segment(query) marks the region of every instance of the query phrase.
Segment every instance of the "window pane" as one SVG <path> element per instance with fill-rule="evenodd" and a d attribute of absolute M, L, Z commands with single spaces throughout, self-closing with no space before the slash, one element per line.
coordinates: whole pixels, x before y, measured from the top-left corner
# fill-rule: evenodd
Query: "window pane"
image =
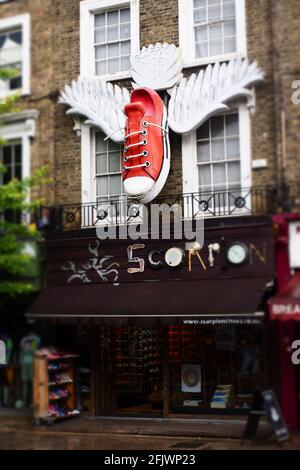
<path fill-rule="evenodd" d="M 208 9 L 208 21 L 219 19 L 221 18 L 221 6 L 219 5 L 215 5 L 213 6 L 209 6 Z"/>
<path fill-rule="evenodd" d="M 198 142 L 197 147 L 197 159 L 199 163 L 205 162 L 209 162 L 210 160 L 210 148 L 208 140 L 207 142 Z"/>
<path fill-rule="evenodd" d="M 236 38 L 234 37 L 230 38 L 225 38 L 224 43 L 224 53 L 228 53 L 235 52 L 236 50 Z"/>
<path fill-rule="evenodd" d="M 15 165 L 14 172 L 14 177 L 20 180 L 22 176 L 21 171 L 21 167 L 22 166 L 18 165 L 16 167 Z"/>
<path fill-rule="evenodd" d="M 103 46 L 97 46 L 95 49 L 95 53 L 96 59 L 105 59 L 106 57 L 106 48 L 107 46 L 105 45 Z"/>
<path fill-rule="evenodd" d="M 194 19 L 195 23 L 203 23 L 207 21 L 207 13 L 206 8 L 201 8 L 194 10 Z"/>
<path fill-rule="evenodd" d="M 208 55 L 208 43 L 203 43 L 200 45 L 196 45 L 196 57 L 200 58 L 209 56 Z"/>
<path fill-rule="evenodd" d="M 16 164 L 20 164 L 21 162 L 21 145 L 15 145 L 15 153 L 14 158 L 15 156 L 15 162 Z"/>
<path fill-rule="evenodd" d="M 206 6 L 206 0 L 194 0 L 194 8 Z"/>
<path fill-rule="evenodd" d="M 106 153 L 107 151 L 107 143 L 108 142 L 104 141 L 105 135 L 102 133 L 98 132 L 96 135 L 96 152 L 99 153 Z"/>
<path fill-rule="evenodd" d="M 4 172 L 2 176 L 3 178 L 3 184 L 7 184 L 10 180 L 11 182 L 12 176 L 11 167 L 7 167 L 5 172 Z"/>
<path fill-rule="evenodd" d="M 228 163 L 227 172 L 228 170 L 228 182 L 231 183 L 239 183 L 240 181 L 240 163 L 238 162 L 231 162 L 233 163 Z"/>
<path fill-rule="evenodd" d="M 235 35 L 236 31 L 235 22 L 235 20 L 230 20 L 232 21 L 226 21 L 224 24 L 224 36 L 231 36 Z"/>
<path fill-rule="evenodd" d="M 213 184 L 216 185 L 220 185 L 225 186 L 226 178 L 225 164 L 215 164 L 217 165 L 213 165 Z"/>
<path fill-rule="evenodd" d="M 105 13 L 101 13 L 103 14 L 99 14 L 95 15 L 95 27 L 101 27 L 105 26 Z"/>
<path fill-rule="evenodd" d="M 121 23 L 130 22 L 130 9 L 128 8 L 126 9 L 124 9 L 120 11 L 120 21 Z"/>
<path fill-rule="evenodd" d="M 199 27 L 195 28 L 195 41 L 198 42 L 207 41 L 207 26 L 201 26 L 203 27 Z"/>
<path fill-rule="evenodd" d="M 223 160 L 225 159 L 224 140 L 222 139 L 220 140 L 212 140 L 211 146 L 212 148 L 212 160 L 214 161 L 219 160 Z"/>
<path fill-rule="evenodd" d="M 20 45 L 21 43 L 22 45 L 22 32 L 20 31 L 16 31 L 18 32 L 14 32 L 9 35 L 10 40 Z"/>
<path fill-rule="evenodd" d="M 106 38 L 105 37 L 105 30 L 106 29 L 103 28 L 95 30 L 95 43 L 101 43 L 105 42 Z"/>
<path fill-rule="evenodd" d="M 0 34 L 0 48 L 2 47 L 4 43 L 6 38 L 6 34 Z"/>
<path fill-rule="evenodd" d="M 216 55 L 222 54 L 223 53 L 222 48 L 222 41 L 210 41 L 209 46 L 209 53 L 211 56 Z"/>
<path fill-rule="evenodd" d="M 131 51 L 130 42 L 131 41 L 126 41 L 121 43 L 121 55 L 129 55 Z"/>
<path fill-rule="evenodd" d="M 106 174 L 107 172 L 107 154 L 99 154 L 101 155 L 96 155 L 96 173 L 99 174 Z"/>
<path fill-rule="evenodd" d="M 235 16 L 235 5 L 233 0 L 232 2 L 228 2 L 224 3 L 223 8 L 223 16 L 224 18 L 233 17 Z"/>
<path fill-rule="evenodd" d="M 226 140 L 227 148 L 227 159 L 235 159 L 239 158 L 239 139 L 237 138 L 229 138 Z"/>
<path fill-rule="evenodd" d="M 130 37 L 130 24 L 128 23 L 124 24 L 121 24 L 120 29 L 120 39 L 129 39 Z"/>
<path fill-rule="evenodd" d="M 117 195 L 121 194 L 121 183 L 122 183 L 120 174 L 115 176 L 111 176 L 110 179 L 110 195 Z"/>
<path fill-rule="evenodd" d="M 129 70 L 130 68 L 130 60 L 129 56 L 125 56 L 121 58 L 121 70 L 124 71 Z"/>
<path fill-rule="evenodd" d="M 97 196 L 106 196 L 108 193 L 108 177 L 106 176 L 102 176 L 104 177 L 97 177 Z"/>
<path fill-rule="evenodd" d="M 22 86 L 22 78 L 20 75 L 19 77 L 15 77 L 11 79 L 10 80 L 10 89 L 13 90 L 17 90 L 21 88 Z"/>
<path fill-rule="evenodd" d="M 120 152 L 120 145 L 117 143 L 111 140 L 106 141 L 108 142 L 108 151 L 111 152 Z"/>
<path fill-rule="evenodd" d="M 209 138 L 209 121 L 206 121 L 201 127 L 197 129 L 197 139 L 202 139 Z"/>
<path fill-rule="evenodd" d="M 119 43 L 115 44 L 111 44 L 107 46 L 108 50 L 108 56 L 109 58 L 114 57 L 118 57 L 119 55 Z"/>
<path fill-rule="evenodd" d="M 115 73 L 119 71 L 119 59 L 112 59 L 108 61 L 108 73 Z"/>
<path fill-rule="evenodd" d="M 107 28 L 107 41 L 109 42 L 113 41 L 117 41 L 119 38 L 118 31 L 118 27 L 116 26 L 112 26 Z"/>
<path fill-rule="evenodd" d="M 118 10 L 116 11 L 111 11 L 107 13 L 107 24 L 110 25 L 117 25 L 119 21 Z"/>
<path fill-rule="evenodd" d="M 6 165 L 10 165 L 12 162 L 12 148 L 10 146 L 7 146 L 3 147 L 3 164 Z"/>
<path fill-rule="evenodd" d="M 199 166 L 199 177 L 200 187 L 202 188 L 211 184 L 211 174 L 210 165 L 203 165 Z"/>
<path fill-rule="evenodd" d="M 121 171 L 120 167 L 121 159 L 120 152 L 115 152 L 117 153 L 109 153 L 108 155 L 109 171 L 110 173 L 119 172 Z"/>
<path fill-rule="evenodd" d="M 222 26 L 221 24 L 217 24 L 209 27 L 209 34 L 210 40 L 221 39 L 222 37 Z"/>
<path fill-rule="evenodd" d="M 235 136 L 239 134 L 238 115 L 236 114 L 230 114 L 232 115 L 228 115 L 225 117 L 226 127 L 226 135 L 229 136 Z"/>
<path fill-rule="evenodd" d="M 98 75 L 102 75 L 106 73 L 106 61 L 100 61 L 102 62 L 97 62 L 96 65 L 96 74 Z"/>
<path fill-rule="evenodd" d="M 220 137 L 224 136 L 224 117 L 222 116 L 218 117 L 216 117 L 212 119 L 211 120 L 211 137 L 213 138 Z"/>

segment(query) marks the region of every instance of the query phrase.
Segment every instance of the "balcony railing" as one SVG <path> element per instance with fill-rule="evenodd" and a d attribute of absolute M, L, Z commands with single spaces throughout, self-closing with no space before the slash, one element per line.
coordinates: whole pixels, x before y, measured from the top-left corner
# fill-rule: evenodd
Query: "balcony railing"
<path fill-rule="evenodd" d="M 299 187 L 290 187 L 280 188 L 272 186 L 241 188 L 234 188 L 224 191 L 204 192 L 165 196 L 157 198 L 150 204 L 144 206 L 133 200 L 123 197 L 86 204 L 71 204 L 52 207 L 44 207 L 42 211 L 44 223 L 48 232 L 61 232 L 89 228 L 94 228 L 105 225 L 118 225 L 140 223 L 145 219 L 145 211 L 148 211 L 148 218 L 154 204 L 159 206 L 161 214 L 171 212 L 171 218 L 194 219 L 200 217 L 208 218 L 217 217 L 228 217 L 273 214 L 280 211 L 289 211 L 300 207 L 300 194 Z"/>

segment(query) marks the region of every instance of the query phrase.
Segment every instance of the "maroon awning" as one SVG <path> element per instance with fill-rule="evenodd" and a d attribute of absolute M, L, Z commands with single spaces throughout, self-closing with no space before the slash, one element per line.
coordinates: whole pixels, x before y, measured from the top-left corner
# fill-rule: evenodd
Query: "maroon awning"
<path fill-rule="evenodd" d="M 278 295 L 269 300 L 269 304 L 270 316 L 272 320 L 300 320 L 300 272 L 298 272 L 292 276 L 286 284 L 284 288 L 280 291 Z"/>
<path fill-rule="evenodd" d="M 30 317 L 124 317 L 153 316 L 178 316 L 187 317 L 202 314 L 208 315 L 233 314 L 254 314 L 257 310 L 262 294 L 262 280 L 258 278 L 232 279 L 225 278 L 218 282 L 211 280 L 185 282 L 181 281 L 165 282 L 124 283 L 117 286 L 105 283 L 99 284 L 90 284 L 47 287 L 40 295 L 32 305 L 26 315 Z"/>

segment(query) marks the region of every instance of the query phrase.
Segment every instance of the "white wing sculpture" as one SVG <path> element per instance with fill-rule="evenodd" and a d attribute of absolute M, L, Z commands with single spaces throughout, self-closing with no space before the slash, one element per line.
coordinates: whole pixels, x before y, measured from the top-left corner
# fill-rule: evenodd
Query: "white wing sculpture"
<path fill-rule="evenodd" d="M 124 131 L 125 123 L 124 106 L 130 102 L 130 96 L 128 90 L 112 84 L 108 82 L 101 81 L 96 78 L 78 78 L 78 81 L 73 81 L 71 86 L 66 86 L 59 99 L 59 103 L 71 106 L 66 114 L 77 114 L 82 115 L 88 119 L 84 123 L 95 126 L 100 129 L 115 142 L 120 143 L 124 141 Z"/>
<path fill-rule="evenodd" d="M 223 111 L 228 110 L 226 103 L 232 99 L 251 96 L 251 92 L 247 88 L 251 87 L 264 79 L 264 74 L 258 66 L 256 62 L 249 64 L 248 60 L 237 59 L 221 65 L 217 63 L 212 67 L 210 64 L 205 70 L 201 70 L 198 75 L 193 74 L 188 78 L 184 78 L 179 85 L 170 90 L 171 98 L 169 104 L 169 125 L 173 131 L 179 134 L 189 134 L 201 126 L 203 122 L 213 115 Z"/>
<path fill-rule="evenodd" d="M 143 47 L 139 54 L 131 57 L 131 67 L 132 78 L 136 82 L 132 84 L 134 88 L 141 87 L 147 87 L 156 90 L 162 90 L 170 88 L 177 84 L 181 80 L 183 76 L 181 72 L 182 68 L 181 53 L 179 48 L 172 44 L 164 43 L 165 44 L 158 43 L 153 46 L 152 44 L 147 47 Z"/>

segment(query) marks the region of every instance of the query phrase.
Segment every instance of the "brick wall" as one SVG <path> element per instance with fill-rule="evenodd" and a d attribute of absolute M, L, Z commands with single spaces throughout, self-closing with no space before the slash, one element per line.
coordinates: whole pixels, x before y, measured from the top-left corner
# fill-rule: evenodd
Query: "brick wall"
<path fill-rule="evenodd" d="M 80 0 L 16 0 L 11 3 L 0 5 L 0 17 L 29 12 L 32 18 L 32 95 L 22 101 L 21 108 L 37 108 L 40 112 L 38 123 L 37 136 L 32 146 L 32 168 L 48 163 L 53 177 L 53 186 L 44 192 L 48 203 L 75 203 L 81 201 L 80 139 L 73 132 L 73 120 L 65 115 L 65 108 L 56 104 L 58 91 L 79 75 L 79 8 Z M 281 110 L 284 109 L 286 114 L 287 152 L 286 177 L 292 181 L 300 177 L 300 161 L 299 128 L 300 106 L 291 105 L 291 84 L 293 80 L 300 78 L 300 56 L 297 52 L 300 35 L 297 19 L 298 0 L 279 1 L 273 0 L 246 0 L 247 18 L 247 43 L 249 59 L 257 61 L 266 74 L 266 82 L 257 88 L 255 93 L 256 101 L 255 111 L 251 118 L 252 159 L 267 158 L 268 168 L 253 171 L 253 184 L 263 184 L 278 180 L 281 174 Z M 178 0 L 140 0 L 140 14 L 141 46 L 166 41 L 178 45 Z M 182 188 L 181 149 L 181 139 L 171 132 L 172 162 L 171 172 L 162 195 L 178 193 Z"/>
<path fill-rule="evenodd" d="M 55 99 L 52 95 L 53 89 L 53 50 L 52 31 L 51 0 L 20 0 L 9 3 L 0 5 L 0 18 L 8 17 L 30 12 L 31 18 L 31 96 L 23 99 L 18 106 L 21 109 L 37 109 L 40 114 L 37 124 L 37 131 L 35 140 L 31 145 L 31 166 L 32 170 L 48 164 L 50 175 L 53 175 L 54 165 L 54 115 L 56 106 Z M 47 188 L 42 188 L 41 195 L 45 197 L 50 202 L 54 202 L 54 195 L 53 188 L 51 185 Z"/>

